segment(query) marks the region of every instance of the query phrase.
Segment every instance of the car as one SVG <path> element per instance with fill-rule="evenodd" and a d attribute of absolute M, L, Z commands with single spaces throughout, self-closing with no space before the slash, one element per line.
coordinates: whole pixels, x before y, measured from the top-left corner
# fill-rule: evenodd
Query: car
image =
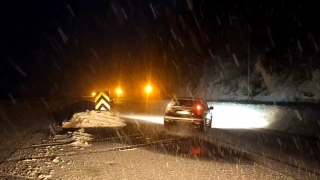
<path fill-rule="evenodd" d="M 212 114 L 211 110 L 215 109 L 212 106 L 208 107 L 207 103 L 202 99 L 200 98 L 184 97 L 176 97 L 171 100 L 168 104 L 165 111 L 164 120 L 164 125 L 167 130 L 171 129 L 172 126 L 177 125 L 181 122 L 191 123 L 194 127 L 203 132 L 206 131 L 211 128 L 212 120 Z"/>

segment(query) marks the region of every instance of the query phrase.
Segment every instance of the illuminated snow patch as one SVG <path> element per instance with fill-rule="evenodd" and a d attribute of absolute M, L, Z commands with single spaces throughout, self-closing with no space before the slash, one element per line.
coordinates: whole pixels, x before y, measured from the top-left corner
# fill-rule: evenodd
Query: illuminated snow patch
<path fill-rule="evenodd" d="M 236 129 L 243 129 L 262 128 L 266 127 L 269 124 L 266 118 L 266 112 L 253 106 L 247 105 L 238 104 L 224 103 L 214 104 L 216 103 L 212 104 L 214 106 L 214 110 L 212 110 L 213 115 L 212 116 L 212 126 L 213 128 Z M 210 105 L 211 107 L 211 102 Z"/>
<path fill-rule="evenodd" d="M 138 114 L 137 115 L 133 114 L 134 115 L 120 115 L 121 118 L 126 118 L 130 119 L 137 120 L 145 121 L 159 124 L 163 124 L 164 119 L 163 116 L 150 115 Z"/>

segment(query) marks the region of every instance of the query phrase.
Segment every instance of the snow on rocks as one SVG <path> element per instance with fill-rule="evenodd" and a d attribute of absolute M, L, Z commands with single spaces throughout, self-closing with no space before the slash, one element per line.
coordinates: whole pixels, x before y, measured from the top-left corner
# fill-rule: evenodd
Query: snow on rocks
<path fill-rule="evenodd" d="M 312 97 L 315 99 L 319 99 L 320 91 L 320 70 L 318 69 L 313 72 L 313 76 L 312 80 L 306 81 L 301 85 L 299 89 L 301 93 L 303 93 L 305 96 Z"/>
<path fill-rule="evenodd" d="M 79 131 L 77 131 L 73 133 L 72 137 L 74 140 L 74 142 L 70 144 L 71 146 L 78 147 L 83 147 L 90 146 L 89 141 L 93 139 L 92 135 L 85 133 L 81 130 Z"/>
<path fill-rule="evenodd" d="M 119 113 L 115 111 L 92 111 L 86 110 L 88 111 L 74 114 L 70 121 L 65 122 L 62 124 L 62 128 L 83 128 L 102 127 L 108 127 L 117 128 L 126 126 L 126 125 L 123 120 L 119 117 Z"/>
<path fill-rule="evenodd" d="M 66 134 L 61 135 L 57 135 L 54 137 L 53 138 L 53 142 L 56 143 L 60 143 L 74 147 L 80 148 L 88 146 L 90 146 L 90 141 L 95 138 L 90 134 L 84 132 L 84 129 L 81 129 L 73 132 L 69 132 Z M 64 151 L 65 150 L 61 147 L 57 149 L 60 151 Z M 54 146 L 53 146 L 51 147 L 56 147 Z"/>

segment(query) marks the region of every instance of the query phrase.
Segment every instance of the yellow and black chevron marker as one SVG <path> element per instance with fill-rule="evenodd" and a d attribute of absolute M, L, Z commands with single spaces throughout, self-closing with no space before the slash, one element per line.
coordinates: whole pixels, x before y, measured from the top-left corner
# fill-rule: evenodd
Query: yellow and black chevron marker
<path fill-rule="evenodd" d="M 100 93 L 99 91 L 95 97 L 95 110 L 110 110 L 110 104 L 109 91 L 100 91 Z"/>

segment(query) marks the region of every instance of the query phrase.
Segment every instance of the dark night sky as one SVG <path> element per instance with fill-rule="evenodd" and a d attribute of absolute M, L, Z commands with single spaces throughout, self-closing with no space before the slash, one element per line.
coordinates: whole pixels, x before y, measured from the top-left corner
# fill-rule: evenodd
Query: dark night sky
<path fill-rule="evenodd" d="M 44 0 L 20 1 L 0 1 L 1 23 L 0 34 L 0 73 L 1 77 L 0 86 L 2 96 L 6 96 L 10 93 L 15 94 L 19 93 L 28 96 L 48 96 L 56 94 L 60 91 L 79 94 L 88 91 L 102 84 L 111 85 L 120 77 L 126 80 L 136 77 L 144 79 L 145 75 L 131 73 L 152 69 L 159 74 L 167 71 L 158 69 L 164 68 L 162 56 L 164 52 L 182 62 L 177 52 L 169 52 L 170 47 L 169 42 L 173 41 L 170 31 L 167 13 L 177 15 L 181 14 L 187 23 L 188 28 L 194 30 L 199 38 L 203 32 L 212 40 L 200 46 L 205 48 L 202 54 L 194 54 L 203 58 L 210 56 L 205 49 L 212 48 L 215 55 L 225 55 L 225 45 L 236 42 L 236 37 L 244 34 L 247 26 L 245 22 L 237 22 L 233 18 L 231 26 L 229 17 L 234 16 L 245 20 L 250 23 L 252 32 L 252 42 L 259 53 L 270 43 L 266 33 L 269 26 L 271 30 L 273 39 L 279 48 L 290 46 L 296 47 L 295 41 L 299 40 L 306 50 L 311 49 L 310 40 L 318 42 L 320 30 L 317 21 L 320 16 L 316 5 L 301 2 L 281 1 L 271 1 L 260 3 L 260 1 L 224 1 L 194 0 L 194 13 L 201 27 L 201 32 L 194 20 L 194 16 L 188 10 L 186 0 L 138 0 L 84 0 L 62 1 Z M 191 52 L 186 42 L 186 47 L 178 49 L 181 54 Z M 221 33 L 226 33 L 225 37 L 216 41 L 213 40 Z M 157 18 L 155 18 L 150 7 L 150 2 L 157 12 Z M 234 44 L 234 51 L 240 54 L 241 49 Z M 227 35 L 230 30 L 239 33 L 234 35 Z M 65 43 L 63 39 L 59 28 L 67 38 Z M 158 81 L 163 81 L 163 77 L 159 77 Z M 144 62 L 143 58 L 151 60 Z"/>

